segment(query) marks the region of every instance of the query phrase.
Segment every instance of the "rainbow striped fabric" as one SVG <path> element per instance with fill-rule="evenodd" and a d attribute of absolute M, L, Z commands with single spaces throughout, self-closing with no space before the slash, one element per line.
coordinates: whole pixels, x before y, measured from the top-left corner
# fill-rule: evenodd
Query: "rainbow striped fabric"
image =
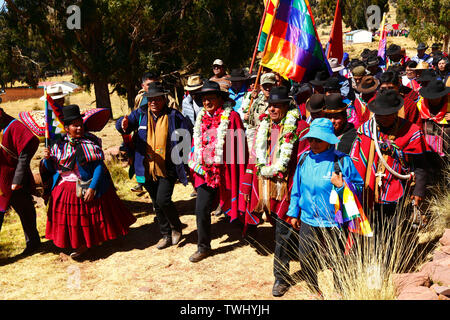
<path fill-rule="evenodd" d="M 46 129 L 45 136 L 48 139 L 55 140 L 61 137 L 63 133 L 65 133 L 64 127 L 60 119 L 62 119 L 62 108 L 56 105 L 51 97 L 45 92 L 46 95 L 45 108 Z"/>
<path fill-rule="evenodd" d="M 325 58 L 322 46 L 318 37 L 310 6 L 308 0 L 279 0 L 278 7 L 276 7 L 276 0 L 271 3 L 268 8 L 273 4 L 276 11 L 275 15 L 265 54 L 262 59 L 262 65 L 271 69 L 286 78 L 299 82 L 306 76 L 311 78 L 316 70 L 330 70 L 327 59 Z M 266 20 L 270 19 L 269 10 L 266 14 Z M 267 21 L 269 28 L 270 30 L 270 25 Z"/>
<path fill-rule="evenodd" d="M 357 193 L 357 192 L 351 183 L 348 183 L 344 176 L 344 188 L 342 197 L 340 198 L 334 186 L 330 196 L 330 203 L 335 205 L 335 221 L 341 225 L 348 222 L 348 229 L 350 232 L 347 240 L 345 254 L 348 255 L 353 244 L 351 233 L 359 234 L 368 237 L 372 237 L 373 233 L 369 222 L 365 214 Z"/>
<path fill-rule="evenodd" d="M 274 12 L 275 9 L 278 5 L 278 1 L 280 0 L 264 0 L 266 11 L 265 20 L 264 18 L 263 26 L 259 40 L 258 45 L 258 51 L 263 52 L 268 35 L 269 32 L 272 24 Z"/>

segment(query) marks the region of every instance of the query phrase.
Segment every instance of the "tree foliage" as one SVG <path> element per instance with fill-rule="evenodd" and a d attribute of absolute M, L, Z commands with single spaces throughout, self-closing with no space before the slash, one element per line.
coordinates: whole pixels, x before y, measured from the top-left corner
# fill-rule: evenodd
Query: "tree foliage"
<path fill-rule="evenodd" d="M 164 75 L 175 71 L 200 72 L 209 75 L 212 61 L 216 58 L 222 58 L 231 68 L 246 65 L 255 44 L 263 9 L 263 1 L 217 0 L 164 0 L 150 1 L 128 0 L 6 0 L 9 20 L 18 20 L 17 27 L 42 38 L 52 55 L 69 63 L 74 70 L 78 83 L 88 87 L 93 83 L 98 107 L 110 107 L 108 85 L 112 85 L 117 92 L 127 95 L 129 106 L 133 105 L 134 97 L 139 87 L 140 76 L 148 69 Z M 66 10 L 71 5 L 77 5 L 81 10 L 81 28 L 70 30 L 66 23 L 69 16 Z"/>
<path fill-rule="evenodd" d="M 449 48 L 450 26 L 450 0 L 428 0 L 424 1 L 406 0 L 397 0 L 397 22 L 406 22 L 410 30 L 410 36 L 418 42 L 422 42 L 429 43 L 431 40 L 439 42 L 443 40 L 444 48 L 448 53 Z"/>

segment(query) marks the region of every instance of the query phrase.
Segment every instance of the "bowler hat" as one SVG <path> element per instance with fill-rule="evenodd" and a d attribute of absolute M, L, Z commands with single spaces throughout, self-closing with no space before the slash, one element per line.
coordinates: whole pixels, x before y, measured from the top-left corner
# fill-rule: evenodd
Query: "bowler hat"
<path fill-rule="evenodd" d="M 401 47 L 395 44 L 391 44 L 387 49 L 386 51 L 386 55 L 389 56 L 399 54 L 401 54 Z"/>
<path fill-rule="evenodd" d="M 314 138 L 319 139 L 333 145 L 339 142 L 339 140 L 336 136 L 334 132 L 334 128 L 333 124 L 330 119 L 324 118 L 317 118 L 312 121 L 307 134 L 303 136 L 300 140 L 303 140 L 309 138 Z"/>
<path fill-rule="evenodd" d="M 65 106 L 62 109 L 64 126 L 69 124 L 73 121 L 75 120 L 82 119 L 82 115 L 81 115 L 79 106 L 74 104 Z"/>
<path fill-rule="evenodd" d="M 308 82 L 315 86 L 323 86 L 327 78 L 328 79 L 330 77 L 329 73 L 326 71 L 318 71 L 316 74 L 314 79 Z"/>
<path fill-rule="evenodd" d="M 384 90 L 378 92 L 374 100 L 368 103 L 368 107 L 370 111 L 377 115 L 388 115 L 396 113 L 400 110 L 403 105 L 404 101 L 402 97 L 398 94 L 396 90 L 390 89 Z"/>
<path fill-rule="evenodd" d="M 421 71 L 420 75 L 417 79 L 418 82 L 423 82 L 432 81 L 436 76 L 434 71 L 430 69 L 426 69 L 422 71 Z"/>
<path fill-rule="evenodd" d="M 435 79 L 430 82 L 427 86 L 420 89 L 419 91 L 420 95 L 426 99 L 435 99 L 440 98 L 450 93 L 450 87 L 445 86 L 445 85 L 442 81 Z"/>
<path fill-rule="evenodd" d="M 157 82 L 153 82 L 149 84 L 147 92 L 144 93 L 143 97 L 151 98 L 152 97 L 163 96 L 167 93 L 163 88 L 161 84 Z"/>
<path fill-rule="evenodd" d="M 421 42 L 422 43 L 419 43 L 417 48 L 415 49 L 418 50 L 424 50 L 428 49 L 428 46 Z"/>
<path fill-rule="evenodd" d="M 325 91 L 330 90 L 340 90 L 341 87 L 339 83 L 339 79 L 336 77 L 331 77 L 327 79 L 324 84 L 323 87 L 325 90 Z"/>
<path fill-rule="evenodd" d="M 380 81 L 376 78 L 370 75 L 367 75 L 363 77 L 361 81 L 357 87 L 357 90 L 361 93 L 371 93 L 377 90 L 378 87 L 380 83 Z"/>
<path fill-rule="evenodd" d="M 347 106 L 343 101 L 342 97 L 340 93 L 331 93 L 333 94 L 326 95 L 324 99 L 324 107 L 323 111 L 326 113 L 339 113 L 345 111 L 347 108 Z"/>
<path fill-rule="evenodd" d="M 274 87 L 270 90 L 268 102 L 269 104 L 284 103 L 290 102 L 292 99 L 289 95 L 289 90 L 287 87 L 283 86 L 278 86 L 280 87 Z"/>
<path fill-rule="evenodd" d="M 369 56 L 366 62 L 367 66 L 367 67 L 378 66 L 380 61 L 379 60 L 378 56 L 372 56 L 374 55 L 370 56 Z"/>
<path fill-rule="evenodd" d="M 216 82 L 211 80 L 205 80 L 202 87 L 198 92 L 197 90 L 196 95 L 203 96 L 201 95 L 208 94 L 215 94 L 221 97 L 226 100 L 229 95 L 227 91 L 221 90 L 220 84 Z"/>
<path fill-rule="evenodd" d="M 322 111 L 323 111 L 324 106 L 325 102 L 325 95 L 323 94 L 314 94 L 307 100 L 306 105 L 306 109 L 311 113 L 316 113 Z"/>
<path fill-rule="evenodd" d="M 247 80 L 247 78 L 243 69 L 233 69 L 230 74 L 230 77 L 227 79 L 230 81 L 243 81 Z"/>

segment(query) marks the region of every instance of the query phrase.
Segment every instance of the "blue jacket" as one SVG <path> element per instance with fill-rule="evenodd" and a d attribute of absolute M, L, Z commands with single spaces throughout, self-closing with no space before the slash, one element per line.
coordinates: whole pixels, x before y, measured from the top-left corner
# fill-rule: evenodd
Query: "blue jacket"
<path fill-rule="evenodd" d="M 178 180 L 186 186 L 188 182 L 185 164 L 187 164 L 187 161 L 190 149 L 192 136 L 192 127 L 187 119 L 177 110 L 169 108 L 168 150 L 167 151 L 166 163 L 168 163 L 168 167 L 175 166 L 175 169 Z M 121 125 L 123 117 L 119 118 L 116 122 L 116 129 L 122 134 L 129 134 L 134 131 L 137 131 L 135 142 L 134 159 L 134 168 L 137 182 L 141 183 L 145 183 L 146 171 L 144 164 L 145 157 L 147 150 L 147 141 L 148 105 L 143 105 L 136 109 L 128 116 L 129 124 L 126 133 L 122 130 Z M 177 146 L 178 142 L 177 140 L 173 141 L 171 139 L 173 132 L 178 129 L 184 129 L 188 131 L 190 135 L 186 137 L 190 141 L 180 141 L 180 143 L 187 143 L 190 148 L 183 149 L 183 161 L 179 164 L 173 164 L 171 157 L 172 150 Z"/>
<path fill-rule="evenodd" d="M 287 215 L 294 218 L 299 218 L 302 222 L 315 227 L 340 227 L 335 220 L 334 205 L 330 203 L 330 196 L 333 186 L 331 182 L 331 178 L 336 157 L 343 160 L 338 162 L 344 177 L 357 189 L 361 189 L 363 185 L 363 181 L 349 156 L 337 150 L 333 147 L 321 153 L 317 154 L 308 151 L 303 163 L 300 161 L 294 175 L 290 204 Z M 342 187 L 336 190 L 341 198 L 342 197 L 344 188 Z"/>

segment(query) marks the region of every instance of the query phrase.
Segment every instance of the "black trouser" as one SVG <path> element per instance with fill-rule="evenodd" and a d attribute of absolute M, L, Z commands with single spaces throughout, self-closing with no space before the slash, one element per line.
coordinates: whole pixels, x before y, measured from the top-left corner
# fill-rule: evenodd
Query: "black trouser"
<path fill-rule="evenodd" d="M 295 260 L 298 255 L 298 250 L 299 243 L 297 231 L 288 223 L 279 218 L 277 215 L 272 213 L 271 216 L 275 221 L 275 244 L 274 257 L 273 272 L 275 279 L 287 283 L 291 283 L 292 281 L 290 274 L 290 261 Z"/>
<path fill-rule="evenodd" d="M 198 251 L 203 252 L 208 250 L 212 247 L 210 245 L 211 239 L 211 216 L 212 206 L 215 198 L 217 194 L 217 188 L 212 188 L 204 184 L 197 188 L 197 194 L 195 210 L 198 238 Z"/>
<path fill-rule="evenodd" d="M 10 206 L 16 211 L 19 216 L 21 222 L 25 237 L 27 247 L 35 245 L 40 243 L 40 239 L 36 224 L 36 212 L 31 193 L 29 189 L 24 187 L 20 189 L 13 191 L 10 200 Z M 3 221 L 4 213 L 0 213 L 0 231 Z"/>
<path fill-rule="evenodd" d="M 157 182 L 150 179 L 143 185 L 150 195 L 158 221 L 161 234 L 167 237 L 171 235 L 171 231 L 174 230 L 181 232 L 182 226 L 177 210 L 172 200 L 172 196 L 176 180 L 176 178 L 172 176 L 165 177 L 167 178 L 158 177 Z"/>
<path fill-rule="evenodd" d="M 326 267 L 332 265 L 332 258 L 340 254 L 344 255 L 344 250 L 346 238 L 346 233 L 338 228 L 329 228 L 315 227 L 302 222 L 301 221 L 299 233 L 299 255 L 302 280 L 306 281 L 309 287 L 313 290 L 320 292 L 318 282 L 317 272 Z M 333 271 L 334 283 L 336 288 L 341 287 L 335 274 Z"/>

